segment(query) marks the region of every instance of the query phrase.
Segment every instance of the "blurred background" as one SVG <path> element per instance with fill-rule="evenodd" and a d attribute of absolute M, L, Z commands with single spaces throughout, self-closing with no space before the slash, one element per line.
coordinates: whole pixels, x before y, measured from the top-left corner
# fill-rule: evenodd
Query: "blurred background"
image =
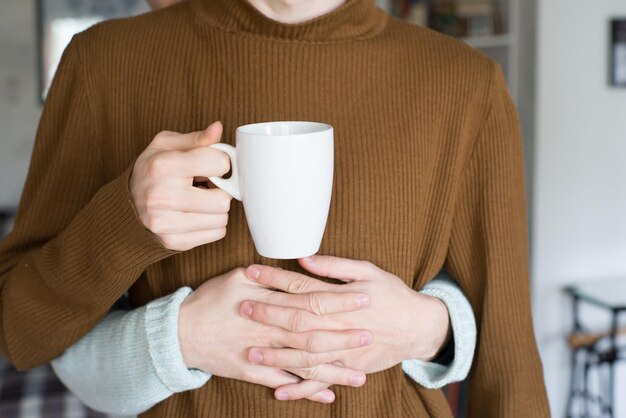
<path fill-rule="evenodd" d="M 524 131 L 530 232 L 533 305 L 536 334 L 543 362 L 553 417 L 626 417 L 626 368 L 625 364 L 626 306 L 626 0 L 379 0 L 378 5 L 398 17 L 457 37 L 498 61 L 504 69 L 512 95 L 518 107 Z M 1 0 L 0 5 L 0 236 L 11 228 L 11 216 L 17 206 L 28 167 L 34 137 L 46 92 L 60 55 L 72 34 L 104 19 L 149 11 L 142 0 Z M 45 367 L 22 375 L 0 362 L 0 417 L 94 417 L 103 416 L 87 409 L 65 391 Z M 448 396 L 458 418 L 463 416 L 464 384 L 448 388 Z"/>

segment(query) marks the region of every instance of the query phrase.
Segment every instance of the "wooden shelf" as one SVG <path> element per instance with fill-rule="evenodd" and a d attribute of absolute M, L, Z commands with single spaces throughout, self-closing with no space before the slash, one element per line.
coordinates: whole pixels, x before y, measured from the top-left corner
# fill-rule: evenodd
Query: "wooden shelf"
<path fill-rule="evenodd" d="M 476 48 L 487 48 L 506 47 L 512 45 L 512 38 L 510 34 L 501 34 L 503 35 L 485 36 L 476 37 L 460 38 L 469 45 Z"/>

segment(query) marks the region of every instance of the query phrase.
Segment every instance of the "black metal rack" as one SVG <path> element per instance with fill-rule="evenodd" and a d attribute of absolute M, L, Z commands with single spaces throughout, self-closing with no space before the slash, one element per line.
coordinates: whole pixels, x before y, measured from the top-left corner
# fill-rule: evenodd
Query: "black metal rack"
<path fill-rule="evenodd" d="M 616 363 L 621 360 L 626 360 L 626 346 L 620 346 L 618 339 L 620 316 L 626 313 L 626 292 L 614 296 L 623 297 L 623 302 L 614 300 L 605 300 L 593 292 L 589 292 L 589 286 L 569 286 L 565 290 L 572 298 L 573 320 L 573 331 L 570 337 L 570 345 L 572 349 L 570 387 L 566 413 L 566 418 L 615 418 L 615 375 Z M 580 312 L 583 302 L 592 305 L 608 312 L 611 317 L 609 331 L 602 333 L 592 333 L 583 325 Z M 597 379 L 597 392 L 593 390 L 590 380 L 592 371 L 596 372 Z M 596 288 L 603 286 L 603 282 L 593 282 Z M 618 283 L 626 289 L 626 279 Z"/>

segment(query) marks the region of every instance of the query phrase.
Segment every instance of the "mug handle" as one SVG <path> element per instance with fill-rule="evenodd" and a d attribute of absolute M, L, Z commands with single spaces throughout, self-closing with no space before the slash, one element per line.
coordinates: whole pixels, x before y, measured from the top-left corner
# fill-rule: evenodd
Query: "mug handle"
<path fill-rule="evenodd" d="M 213 176 L 208 178 L 212 183 L 229 194 L 234 198 L 241 202 L 242 198 L 239 181 L 239 172 L 237 154 L 236 148 L 228 144 L 221 143 L 217 143 L 209 146 L 227 154 L 230 158 L 232 175 L 229 179 L 224 179 L 220 177 Z"/>

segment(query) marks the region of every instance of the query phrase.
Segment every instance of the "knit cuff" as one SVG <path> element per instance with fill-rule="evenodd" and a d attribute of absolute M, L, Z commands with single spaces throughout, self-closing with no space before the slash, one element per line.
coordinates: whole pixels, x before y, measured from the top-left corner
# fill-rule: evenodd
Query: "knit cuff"
<path fill-rule="evenodd" d="M 438 298 L 447 306 L 454 339 L 454 358 L 449 366 L 415 359 L 403 361 L 402 368 L 405 373 L 420 385 L 431 389 L 440 388 L 450 383 L 464 380 L 467 376 L 472 364 L 476 342 L 476 324 L 472 308 L 462 291 L 450 278 L 433 280 L 420 293 Z"/>
<path fill-rule="evenodd" d="M 106 258 L 106 265 L 117 273 L 127 271 L 143 271 L 146 267 L 178 252 L 173 250 L 166 249 L 154 234 L 145 227 L 138 216 L 128 184 L 134 165 L 130 165 L 122 174 L 99 190 L 90 206 L 97 212 L 90 218 L 94 224 L 96 243 L 98 250 L 95 254 L 100 254 Z"/>
<path fill-rule="evenodd" d="M 210 379 L 212 375 L 196 369 L 188 369 L 184 362 L 178 336 L 178 326 L 180 306 L 185 298 L 192 292 L 191 288 L 185 287 L 168 296 L 154 301 L 146 305 L 145 326 L 149 348 L 149 352 L 156 372 L 163 384 L 173 393 L 191 390 L 201 387 Z"/>

